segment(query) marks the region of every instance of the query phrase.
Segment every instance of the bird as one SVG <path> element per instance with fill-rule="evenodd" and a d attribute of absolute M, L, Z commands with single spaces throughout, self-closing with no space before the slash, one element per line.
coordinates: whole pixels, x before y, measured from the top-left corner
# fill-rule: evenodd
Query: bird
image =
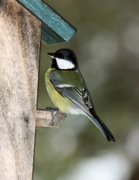
<path fill-rule="evenodd" d="M 111 132 L 97 114 L 92 101 L 88 90 L 85 84 L 85 82 L 81 73 L 79 69 L 76 56 L 74 52 L 70 49 L 63 48 L 58 50 L 54 52 L 49 52 L 48 55 L 52 61 L 51 66 L 46 72 L 45 75 L 45 83 L 48 94 L 50 97 L 55 106 L 62 112 L 67 114 L 80 115 L 78 114 L 84 115 L 90 119 L 95 126 L 99 129 L 102 134 L 108 141 L 112 141 L 115 142 L 115 138 Z"/>

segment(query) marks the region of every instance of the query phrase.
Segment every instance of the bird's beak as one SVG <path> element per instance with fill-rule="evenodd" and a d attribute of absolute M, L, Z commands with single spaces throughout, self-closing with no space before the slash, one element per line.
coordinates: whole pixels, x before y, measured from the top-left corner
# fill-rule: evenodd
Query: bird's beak
<path fill-rule="evenodd" d="M 53 59 L 54 59 L 54 53 L 48 53 L 49 56 Z"/>

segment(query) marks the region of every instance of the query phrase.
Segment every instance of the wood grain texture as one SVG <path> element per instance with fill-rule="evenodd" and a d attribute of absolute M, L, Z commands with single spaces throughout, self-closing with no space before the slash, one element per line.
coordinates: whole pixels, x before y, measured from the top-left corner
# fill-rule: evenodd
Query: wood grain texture
<path fill-rule="evenodd" d="M 42 41 L 48 44 L 58 43 L 66 41 L 68 41 L 72 38 L 76 31 L 77 30 L 59 15 L 51 8 L 41 0 L 16 0 L 20 3 L 31 12 L 38 18 L 39 18 L 42 23 Z"/>
<path fill-rule="evenodd" d="M 38 20 L 25 10 L 16 1 L 12 0 L 0 0 L 0 180 L 31 180 L 32 178 L 33 157 L 34 147 L 35 125 L 35 106 L 37 94 L 38 70 L 39 57 L 40 37 L 40 23 Z"/>
<path fill-rule="evenodd" d="M 44 127 L 42 128 L 49 127 L 59 127 L 63 120 L 64 119 L 68 116 L 67 115 L 62 113 L 59 111 L 52 109 L 50 110 L 45 111 L 43 110 L 37 110 L 36 113 L 36 128 L 40 128 Z"/>
<path fill-rule="evenodd" d="M 53 119 L 51 112 L 47 111 L 46 112 L 36 111 L 38 76 L 39 59 L 41 26 L 40 21 L 26 10 L 19 4 L 14 0 L 0 0 L 0 180 L 32 180 L 33 158 L 34 148 L 35 126 L 35 118 L 37 127 L 57 126 L 63 116 L 60 116 L 60 113 L 56 113 L 56 117 Z M 54 119 L 57 119 L 54 123 Z"/>

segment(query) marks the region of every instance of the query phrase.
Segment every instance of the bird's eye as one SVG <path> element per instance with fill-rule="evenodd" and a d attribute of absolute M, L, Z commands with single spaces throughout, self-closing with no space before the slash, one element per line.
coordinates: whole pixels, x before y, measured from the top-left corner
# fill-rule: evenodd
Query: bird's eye
<path fill-rule="evenodd" d="M 57 53 L 56 56 L 57 58 L 64 59 L 64 57 L 62 53 Z"/>

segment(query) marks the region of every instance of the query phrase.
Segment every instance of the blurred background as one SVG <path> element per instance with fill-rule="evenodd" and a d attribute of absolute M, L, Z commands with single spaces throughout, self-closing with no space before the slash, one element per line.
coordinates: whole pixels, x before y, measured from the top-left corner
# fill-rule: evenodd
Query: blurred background
<path fill-rule="evenodd" d="M 39 90 L 38 109 L 44 109 L 47 107 L 52 107 L 53 105 L 46 92 L 44 82 L 44 76 L 45 72 L 49 67 L 51 62 L 46 52 L 52 52 L 65 47 L 74 50 L 77 56 L 79 66 L 91 95 L 97 112 L 113 133 L 116 139 L 117 143 L 107 142 L 94 125 L 87 119 L 83 116 L 71 116 L 65 119 L 60 127 L 56 129 L 55 128 L 37 129 L 36 136 L 35 158 L 34 171 L 34 180 L 139 180 L 139 1 L 137 0 L 90 0 L 83 1 L 79 0 L 46 0 L 47 3 L 62 16 L 77 28 L 78 31 L 69 43 L 48 46 L 41 45 L 41 62 L 40 69 Z"/>

